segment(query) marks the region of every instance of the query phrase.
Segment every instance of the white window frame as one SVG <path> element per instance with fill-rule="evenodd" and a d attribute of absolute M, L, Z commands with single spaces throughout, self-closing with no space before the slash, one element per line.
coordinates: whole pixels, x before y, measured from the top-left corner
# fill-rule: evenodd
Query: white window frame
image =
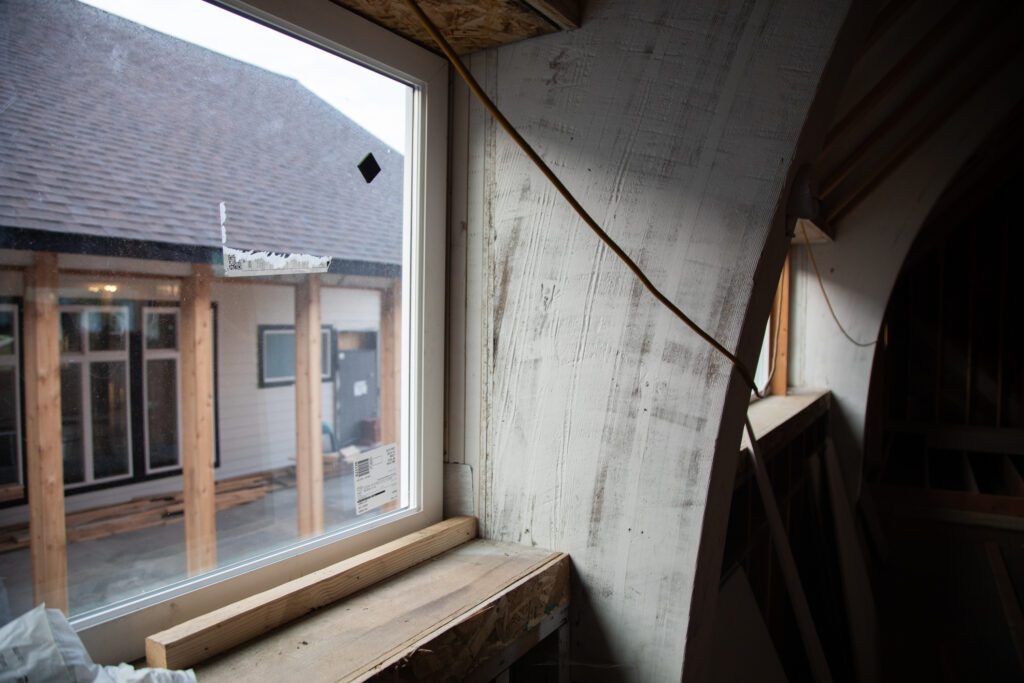
<path fill-rule="evenodd" d="M 322 0 L 219 0 L 214 3 L 283 30 L 416 87 L 419 97 L 410 96 L 413 118 L 406 156 L 406 220 L 402 276 L 401 443 L 411 455 L 403 460 L 402 481 L 411 482 L 402 508 L 348 528 L 303 541 L 252 561 L 231 565 L 149 594 L 76 616 L 70 620 L 95 660 L 103 662 L 131 661 L 144 655 L 145 636 L 431 525 L 442 519 L 442 492 L 445 324 L 446 194 L 448 142 L 448 65 L 442 58 L 336 5 Z"/>
<path fill-rule="evenodd" d="M 177 470 L 181 470 L 181 447 L 182 441 L 181 386 L 180 335 L 180 307 L 155 307 L 143 306 L 141 314 L 142 366 L 141 370 L 143 382 L 142 394 L 145 455 L 145 471 L 147 475 Z M 177 458 L 175 464 L 159 467 L 152 467 L 150 459 L 150 437 L 148 391 L 148 364 L 149 360 L 175 360 L 175 401 L 177 405 Z M 149 314 L 173 314 L 175 318 L 175 347 L 171 349 L 152 349 L 148 347 L 146 332 Z"/>
<path fill-rule="evenodd" d="M 5 484 L 0 483 L 0 486 L 24 486 L 23 475 L 23 463 L 21 422 L 22 418 L 21 411 L 20 341 L 19 308 L 15 303 L 0 303 L 0 311 L 13 313 L 13 353 L 8 356 L 0 356 L 0 367 L 14 367 L 15 403 L 15 436 L 16 452 L 15 457 L 17 476 L 16 481 Z"/>
<path fill-rule="evenodd" d="M 126 331 L 124 349 L 112 351 L 94 351 L 89 348 L 87 325 L 82 324 L 80 328 L 83 348 L 81 352 L 60 352 L 60 366 L 69 363 L 77 365 L 81 378 L 81 400 L 83 423 L 82 434 L 83 444 L 84 472 L 84 481 L 65 484 L 65 489 L 69 490 L 135 478 L 132 435 L 132 415 L 131 386 L 132 380 L 130 350 L 130 331 Z M 126 474 L 98 478 L 94 477 L 94 467 L 92 409 L 90 392 L 91 380 L 86 373 L 86 369 L 92 362 L 123 362 L 125 367 L 126 395 L 126 429 L 128 470 Z M 128 304 L 94 305 L 59 305 L 59 313 L 72 312 L 81 314 L 80 320 L 84 320 L 91 312 L 123 312 L 130 326 L 132 311 Z"/>

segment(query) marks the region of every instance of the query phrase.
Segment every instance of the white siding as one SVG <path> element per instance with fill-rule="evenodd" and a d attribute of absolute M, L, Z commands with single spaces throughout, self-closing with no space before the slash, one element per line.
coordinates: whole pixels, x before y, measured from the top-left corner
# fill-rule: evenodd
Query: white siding
<path fill-rule="evenodd" d="M 219 465 L 215 478 L 222 479 L 294 464 L 295 415 L 293 386 L 258 388 L 257 329 L 260 324 L 294 325 L 294 291 L 292 286 L 217 282 L 212 287 L 212 300 L 217 304 L 217 352 Z M 323 287 L 321 299 L 322 323 L 344 331 L 373 331 L 378 329 L 380 296 L 376 290 Z M 176 476 L 66 497 L 68 512 L 125 501 L 135 497 L 181 490 L 181 478 Z M 152 299 L 168 299 L 167 292 L 157 290 L 163 281 L 135 281 L 127 291 Z M 0 296 L 22 296 L 20 273 L 0 272 Z M 0 526 L 26 520 L 27 514 L 25 505 L 0 510 Z M 322 409 L 329 415 L 333 405 L 333 387 L 325 381 L 322 385 Z M 66 287 L 62 277 L 62 295 L 74 295 Z"/>

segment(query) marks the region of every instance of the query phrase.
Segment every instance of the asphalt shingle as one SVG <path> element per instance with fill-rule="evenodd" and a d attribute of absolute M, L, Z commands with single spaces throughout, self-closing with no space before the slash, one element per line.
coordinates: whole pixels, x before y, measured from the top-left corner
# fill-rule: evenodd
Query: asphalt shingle
<path fill-rule="evenodd" d="M 242 248 L 327 255 L 351 261 L 393 265 L 401 262 L 404 157 L 293 80 L 140 26 L 73 0 L 0 0 L 0 129 L 0 227 L 210 247 L 220 246 L 219 203 L 227 202 L 229 245 Z M 383 169 L 379 177 L 367 185 L 356 165 L 371 152 Z"/>

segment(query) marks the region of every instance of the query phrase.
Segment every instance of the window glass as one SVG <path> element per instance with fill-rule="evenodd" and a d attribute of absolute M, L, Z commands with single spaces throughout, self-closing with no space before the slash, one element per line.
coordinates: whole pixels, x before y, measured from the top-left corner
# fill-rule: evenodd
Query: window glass
<path fill-rule="evenodd" d="M 127 382 L 126 362 L 91 362 L 90 367 L 90 387 L 92 440 L 94 475 L 96 479 L 127 474 L 130 466 L 128 447 Z"/>
<path fill-rule="evenodd" d="M 410 378 L 421 292 L 411 285 L 442 269 L 421 269 L 420 244 L 439 240 L 411 237 L 426 221 L 421 203 L 426 181 L 418 176 L 427 125 L 425 82 L 446 99 L 443 77 L 409 76 L 415 87 L 316 46 L 312 34 L 299 40 L 203 0 L 124 2 L 112 0 L 4 0 L 5 31 L 0 31 L 0 82 L 19 82 L 18 96 L 4 106 L 5 159 L 0 168 L 0 208 L 19 219 L 3 247 L 22 252 L 20 272 L 0 281 L 0 301 L 26 296 L 22 273 L 56 254 L 53 316 L 40 316 L 59 340 L 58 367 L 25 368 L 21 377 L 0 362 L 0 477 L 9 477 L 11 443 L 19 444 L 17 410 L 5 397 L 59 372 L 61 413 L 46 428 L 60 433 L 67 507 L 112 527 L 100 537 L 75 531 L 81 516 L 69 516 L 68 579 L 70 616 L 100 622 L 108 610 L 125 610 L 199 583 L 196 577 L 309 551 L 309 539 L 332 543 L 425 516 L 417 444 L 408 434 L 420 418 L 407 412 L 408 397 L 421 395 Z M 16 615 L 32 605 L 32 571 L 8 574 L 0 557 L 0 573 Z M 17 320 L 0 308 L 0 354 L 17 360 Z M 197 537 L 182 510 L 210 510 L 217 538 Z M 334 329 L 382 341 L 344 355 Z M 188 488 L 179 470 L 195 462 L 206 480 Z M 12 523 L 28 525 L 29 508 L 21 502 L 7 514 Z M 443 309 L 431 308 L 431 321 L 443 320 Z M 440 443 L 440 418 L 430 420 Z M 32 567 L 27 549 L 19 566 Z M 444 216 L 439 203 L 430 216 Z"/>
<path fill-rule="evenodd" d="M 10 310 L 0 310 L 0 356 L 9 356 L 15 354 L 15 313 Z"/>
<path fill-rule="evenodd" d="M 113 351 L 124 350 L 126 346 L 127 316 L 123 311 L 90 311 L 87 315 L 89 351 Z"/>
<path fill-rule="evenodd" d="M 295 366 L 295 340 L 293 331 L 275 330 L 267 330 L 264 334 L 263 340 L 264 382 L 268 383 L 284 381 L 289 382 L 294 380 Z"/>
<path fill-rule="evenodd" d="M 146 349 L 177 349 L 177 315 L 173 313 L 149 313 L 146 317 Z"/>
<path fill-rule="evenodd" d="M 149 467 L 155 469 L 175 466 L 179 465 L 178 454 L 178 408 L 177 385 L 177 362 L 174 358 L 147 360 L 146 369 L 148 447 Z"/>
<path fill-rule="evenodd" d="M 61 353 L 81 353 L 84 349 L 82 335 L 82 313 L 75 311 L 71 312 L 65 311 L 60 313 L 61 341 Z"/>
<path fill-rule="evenodd" d="M 20 480 L 19 463 L 19 438 L 17 404 L 17 394 L 18 388 L 15 368 L 11 366 L 0 366 L 0 485 L 16 483 Z"/>
<path fill-rule="evenodd" d="M 64 475 L 65 484 L 73 484 L 85 482 L 84 426 L 82 396 L 82 363 L 64 363 L 61 368 L 60 378 L 61 382 L 61 420 Z"/>

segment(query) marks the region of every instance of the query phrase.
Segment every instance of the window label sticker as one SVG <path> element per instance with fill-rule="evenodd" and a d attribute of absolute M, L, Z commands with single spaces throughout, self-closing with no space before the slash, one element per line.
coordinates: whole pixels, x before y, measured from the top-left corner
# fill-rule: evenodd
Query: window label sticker
<path fill-rule="evenodd" d="M 353 463 L 356 510 L 357 516 L 399 499 L 397 444 L 388 444 L 363 453 Z"/>
<path fill-rule="evenodd" d="M 226 227 L 227 211 L 226 202 L 220 202 L 219 207 L 224 277 L 247 277 L 292 274 L 328 273 L 332 257 L 304 254 L 241 249 L 227 246 L 227 232 Z"/>
<path fill-rule="evenodd" d="M 365 380 L 356 381 L 353 385 L 353 393 L 354 397 L 360 397 L 366 395 L 368 392 L 368 384 Z"/>

